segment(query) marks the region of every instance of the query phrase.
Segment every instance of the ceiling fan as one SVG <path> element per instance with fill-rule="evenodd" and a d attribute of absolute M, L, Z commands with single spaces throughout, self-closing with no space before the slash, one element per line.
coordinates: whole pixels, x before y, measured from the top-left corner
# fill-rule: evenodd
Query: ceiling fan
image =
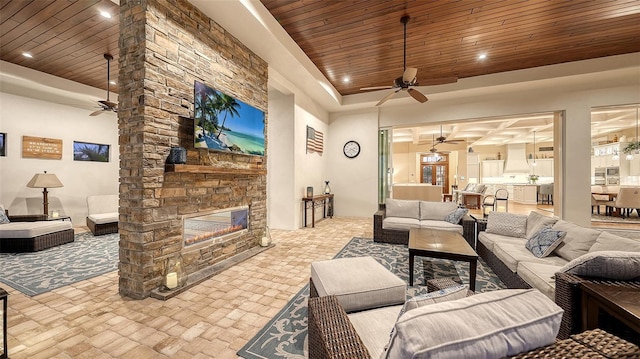
<path fill-rule="evenodd" d="M 443 142 L 437 142 L 434 134 L 433 137 L 433 144 L 431 148 L 428 150 L 432 153 L 437 154 L 448 154 L 452 152 L 450 151 L 445 151 L 439 150 L 435 147 L 439 144 Z"/>
<path fill-rule="evenodd" d="M 394 89 L 394 90 L 381 99 L 375 106 L 379 106 L 391 98 L 400 91 L 406 91 L 416 100 L 421 103 L 428 101 L 427 97 L 413 87 L 418 86 L 417 77 L 416 77 L 418 69 L 413 67 L 406 68 L 406 58 L 407 24 L 410 20 L 410 16 L 406 15 L 399 20 L 403 23 L 404 30 L 403 55 L 403 66 L 404 70 L 403 75 L 393 80 L 393 85 L 389 86 L 378 86 L 361 88 L 360 91 L 366 91 L 386 89 Z M 428 81 L 430 85 L 453 83 L 457 82 L 457 78 L 453 77 L 451 78 L 435 79 Z"/>
<path fill-rule="evenodd" d="M 90 114 L 90 116 L 96 116 L 105 112 L 117 112 L 117 103 L 109 101 L 109 97 L 110 73 L 110 61 L 113 60 L 113 56 L 109 54 L 104 54 L 104 57 L 107 61 L 107 96 L 106 100 L 102 100 L 98 101 L 101 108 L 100 110 L 95 111 Z"/>
<path fill-rule="evenodd" d="M 436 138 L 435 137 L 434 145 L 435 147 L 435 144 L 447 143 L 454 144 L 458 144 L 463 141 L 459 140 L 447 140 L 445 136 L 443 134 L 443 128 L 441 124 L 440 129 L 440 136 Z"/>

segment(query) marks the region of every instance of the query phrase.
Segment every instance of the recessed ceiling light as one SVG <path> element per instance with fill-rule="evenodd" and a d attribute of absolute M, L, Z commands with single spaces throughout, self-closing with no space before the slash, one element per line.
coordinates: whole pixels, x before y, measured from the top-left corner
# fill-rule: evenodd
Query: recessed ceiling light
<path fill-rule="evenodd" d="M 350 78 L 349 76 L 345 76 L 344 78 L 343 76 L 343 83 L 350 83 Z"/>
<path fill-rule="evenodd" d="M 102 10 L 100 11 L 100 15 L 104 17 L 105 18 L 106 18 L 110 19 L 112 16 L 109 12 Z"/>
<path fill-rule="evenodd" d="M 24 57 L 31 58 L 33 57 L 30 53 L 26 52 L 23 52 L 22 54 Z"/>
<path fill-rule="evenodd" d="M 487 55 L 484 53 L 483 53 L 479 55 L 478 58 L 479 60 L 483 60 L 487 58 Z"/>

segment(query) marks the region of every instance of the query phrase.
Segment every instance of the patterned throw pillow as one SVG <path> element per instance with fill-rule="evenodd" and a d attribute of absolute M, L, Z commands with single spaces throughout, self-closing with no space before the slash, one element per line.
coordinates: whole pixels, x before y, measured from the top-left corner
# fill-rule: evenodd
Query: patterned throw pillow
<path fill-rule="evenodd" d="M 547 257 L 562 241 L 566 234 L 566 232 L 553 230 L 550 226 L 546 226 L 532 236 L 526 241 L 525 247 L 535 256 L 539 258 Z"/>
<path fill-rule="evenodd" d="M 507 236 L 519 238 L 525 238 L 527 221 L 527 215 L 493 211 L 489 213 L 487 223 L 486 232 Z"/>
<path fill-rule="evenodd" d="M 6 215 L 4 207 L 0 205 L 0 224 L 10 223 L 10 221 Z"/>
<path fill-rule="evenodd" d="M 557 271 L 576 275 L 590 277 L 614 280 L 627 280 L 640 279 L 640 252 L 604 251 L 598 251 L 583 255 L 573 260 Z"/>
<path fill-rule="evenodd" d="M 454 224 L 458 224 L 463 217 L 468 213 L 468 209 L 464 208 L 456 208 L 456 209 L 447 215 L 444 220 L 450 223 Z"/>

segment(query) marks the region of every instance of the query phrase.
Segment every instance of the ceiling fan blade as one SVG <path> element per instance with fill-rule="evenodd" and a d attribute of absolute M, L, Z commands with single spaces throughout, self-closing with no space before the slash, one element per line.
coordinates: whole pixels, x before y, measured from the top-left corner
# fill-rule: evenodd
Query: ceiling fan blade
<path fill-rule="evenodd" d="M 415 99 L 421 103 L 428 101 L 427 97 L 421 93 L 419 91 L 412 88 L 409 88 L 408 91 L 409 94 Z"/>
<path fill-rule="evenodd" d="M 97 101 L 108 108 L 116 108 L 117 106 L 117 104 L 113 102 L 105 100 L 99 100 L 101 101 Z"/>
<path fill-rule="evenodd" d="M 440 78 L 423 80 L 420 81 L 420 86 L 426 86 L 441 85 L 446 84 L 455 83 L 459 80 L 458 79 L 457 77 L 448 77 L 444 78 Z"/>
<path fill-rule="evenodd" d="M 370 91 L 375 90 L 390 89 L 394 87 L 390 86 L 374 86 L 372 87 L 368 87 L 360 88 L 360 91 Z"/>
<path fill-rule="evenodd" d="M 411 83 L 416 77 L 418 68 L 413 68 L 409 67 L 411 68 L 406 68 L 403 74 L 403 75 L 402 79 L 404 83 Z"/>
<path fill-rule="evenodd" d="M 96 116 L 101 114 L 102 112 L 103 114 L 104 109 L 100 110 L 98 110 L 91 113 L 90 116 Z"/>
<path fill-rule="evenodd" d="M 388 94 L 378 102 L 375 106 L 379 106 L 381 105 L 396 94 L 396 93 L 400 91 L 402 89 L 400 89 L 393 91 Z"/>

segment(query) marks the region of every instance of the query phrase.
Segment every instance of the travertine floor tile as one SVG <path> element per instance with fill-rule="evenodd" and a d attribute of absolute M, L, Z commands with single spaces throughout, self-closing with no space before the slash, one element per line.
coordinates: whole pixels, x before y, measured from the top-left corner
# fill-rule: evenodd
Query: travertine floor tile
<path fill-rule="evenodd" d="M 197 286 L 165 302 L 153 299 L 135 300 L 119 296 L 117 271 L 113 272 L 33 297 L 29 297 L 9 287 L 4 288 L 9 292 L 8 311 L 9 356 L 13 359 L 28 358 L 118 358 L 237 358 L 236 352 L 266 324 L 309 280 L 309 268 L 312 261 L 332 258 L 353 236 L 372 238 L 372 220 L 361 218 L 336 218 L 316 222 L 316 227 L 291 231 L 271 230 L 274 247 L 227 270 L 203 282 Z"/>

